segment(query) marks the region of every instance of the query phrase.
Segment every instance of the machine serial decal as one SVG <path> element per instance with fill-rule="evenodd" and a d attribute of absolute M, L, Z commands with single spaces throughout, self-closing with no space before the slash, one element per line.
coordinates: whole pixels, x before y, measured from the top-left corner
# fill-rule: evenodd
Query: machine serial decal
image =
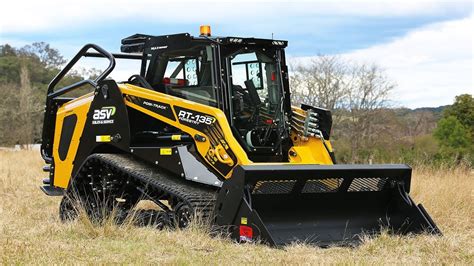
<path fill-rule="evenodd" d="M 160 151 L 160 155 L 172 155 L 172 149 L 170 148 L 161 148 Z"/>
<path fill-rule="evenodd" d="M 100 135 L 96 136 L 96 142 L 111 142 L 111 136 L 109 135 Z"/>
<path fill-rule="evenodd" d="M 152 51 L 157 50 L 165 49 L 169 46 L 155 46 L 150 48 Z"/>
<path fill-rule="evenodd" d="M 105 106 L 107 107 L 103 107 L 100 109 L 96 109 L 94 110 L 92 124 L 112 124 L 114 123 L 114 119 L 111 119 L 112 115 L 113 117 L 116 111 L 116 107 L 112 106 Z"/>

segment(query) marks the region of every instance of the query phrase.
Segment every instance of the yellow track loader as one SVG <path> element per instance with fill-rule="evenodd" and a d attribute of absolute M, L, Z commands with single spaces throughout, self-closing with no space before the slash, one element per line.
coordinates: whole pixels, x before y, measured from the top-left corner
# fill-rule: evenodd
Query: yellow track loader
<path fill-rule="evenodd" d="M 288 41 L 268 39 L 210 36 L 210 29 L 204 26 L 202 34 L 196 38 L 187 33 L 159 36 L 136 34 L 122 40 L 121 53 L 113 55 L 95 44 L 86 44 L 51 82 L 47 93 L 41 151 L 49 177 L 44 179 L 42 189 L 49 196 L 63 196 L 59 210 L 61 219 L 68 220 L 77 216 L 74 200 L 80 202 L 91 219 L 104 220 L 114 207 L 123 215 L 129 214 L 140 200 L 152 200 L 162 209 L 145 217 L 158 225 L 186 227 L 197 215 L 210 221 L 211 226 L 225 231 L 239 242 L 263 242 L 277 247 L 297 241 L 323 246 L 357 243 L 363 234 L 375 234 L 383 230 L 400 234 L 427 232 L 440 235 L 439 230 L 421 204 L 417 206 L 409 196 L 411 169 L 408 165 L 357 165 L 337 164 L 330 141 L 332 118 L 329 110 L 303 104 L 299 107 L 291 106 L 288 71 L 284 51 Z M 57 86 L 81 57 L 100 57 L 108 60 L 108 67 L 94 79 L 87 79 L 65 87 Z M 116 59 L 138 60 L 142 66 L 128 80 L 119 82 L 108 78 L 115 66 Z M 66 97 L 73 92 L 83 91 L 85 86 L 93 89 L 78 97 Z"/>

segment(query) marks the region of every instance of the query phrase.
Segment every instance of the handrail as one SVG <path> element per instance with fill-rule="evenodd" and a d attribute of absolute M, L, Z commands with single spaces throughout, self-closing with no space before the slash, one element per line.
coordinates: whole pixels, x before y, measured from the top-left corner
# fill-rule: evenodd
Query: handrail
<path fill-rule="evenodd" d="M 55 120 L 55 114 L 53 110 L 53 103 L 55 98 L 86 84 L 89 84 L 96 88 L 99 82 L 106 78 L 114 69 L 116 64 L 114 56 L 99 46 L 94 44 L 86 44 L 67 64 L 53 79 L 48 86 L 43 124 L 41 152 L 43 159 L 48 163 L 53 163 L 52 148 L 54 136 Z M 92 48 L 110 61 L 107 68 L 94 80 L 88 79 L 83 80 L 64 87 L 56 91 L 53 90 L 62 79 L 82 57 L 86 55 L 88 50 Z"/>
<path fill-rule="evenodd" d="M 59 96 L 68 92 L 87 83 L 95 87 L 97 86 L 97 84 L 111 73 L 115 67 L 116 62 L 114 56 L 99 46 L 94 44 L 86 44 L 68 63 L 53 79 L 48 86 L 48 94 L 47 98 L 50 99 Z M 91 48 L 95 50 L 101 54 L 109 60 L 109 65 L 97 78 L 93 80 L 89 79 L 80 81 L 55 91 L 53 90 L 56 86 L 62 79 L 72 68 L 87 52 Z"/>
<path fill-rule="evenodd" d="M 86 84 L 90 84 L 91 86 L 96 87 L 97 86 L 97 82 L 89 79 L 85 80 L 82 80 L 73 84 L 69 85 L 51 93 L 50 93 L 47 95 L 48 99 L 54 98 L 58 96 L 62 95 L 74 89 L 82 86 Z"/>
<path fill-rule="evenodd" d="M 143 54 L 135 54 L 117 53 L 112 53 L 113 57 L 117 59 L 127 59 L 142 60 L 143 58 Z M 85 57 L 104 58 L 104 55 L 103 55 L 99 53 L 88 52 L 84 54 Z M 144 55 L 147 56 L 149 55 Z"/>

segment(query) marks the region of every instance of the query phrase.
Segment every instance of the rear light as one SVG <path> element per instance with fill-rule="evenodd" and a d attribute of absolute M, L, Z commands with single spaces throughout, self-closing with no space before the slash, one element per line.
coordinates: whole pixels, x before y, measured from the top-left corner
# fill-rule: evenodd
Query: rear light
<path fill-rule="evenodd" d="M 253 238 L 253 231 L 252 227 L 244 225 L 240 225 L 239 232 L 240 237 L 240 241 L 247 242 L 251 242 Z"/>
<path fill-rule="evenodd" d="M 273 124 L 274 121 L 272 119 L 268 119 L 264 121 L 266 125 L 267 124 L 269 125 Z"/>
<path fill-rule="evenodd" d="M 163 84 L 168 85 L 170 84 L 171 85 L 186 86 L 187 84 L 187 80 L 185 79 L 168 78 L 167 78 L 164 78 L 163 80 Z"/>

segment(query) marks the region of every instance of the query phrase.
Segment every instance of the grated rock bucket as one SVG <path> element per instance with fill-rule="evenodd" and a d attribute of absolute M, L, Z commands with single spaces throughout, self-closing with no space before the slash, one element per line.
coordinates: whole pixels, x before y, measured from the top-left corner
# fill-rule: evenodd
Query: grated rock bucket
<path fill-rule="evenodd" d="M 362 235 L 374 235 L 385 229 L 394 234 L 402 234 L 426 232 L 436 234 L 442 234 L 421 204 L 416 205 L 408 194 L 410 190 L 411 168 L 406 165 L 307 165 L 261 164 L 249 166 L 239 166 L 235 169 L 232 177 L 224 182 L 217 199 L 216 208 L 216 224 L 227 229 L 233 238 L 241 242 L 261 241 L 274 246 L 281 246 L 295 242 L 312 244 L 320 246 L 341 245 L 353 245 L 359 243 Z"/>

